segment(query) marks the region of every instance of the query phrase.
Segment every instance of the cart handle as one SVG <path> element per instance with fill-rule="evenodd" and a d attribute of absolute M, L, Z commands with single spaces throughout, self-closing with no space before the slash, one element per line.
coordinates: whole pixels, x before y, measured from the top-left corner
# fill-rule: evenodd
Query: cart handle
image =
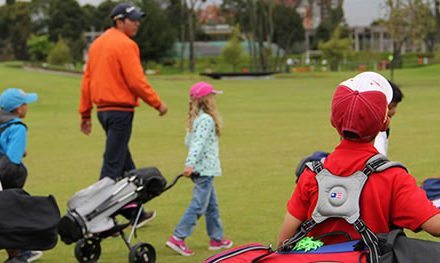
<path fill-rule="evenodd" d="M 181 177 L 183 177 L 183 174 L 180 174 L 174 178 L 172 182 L 163 189 L 162 193 L 168 190 L 174 186 Z"/>
<path fill-rule="evenodd" d="M 183 177 L 183 173 L 180 174 L 174 178 L 172 182 L 163 189 L 162 193 L 168 190 L 174 186 L 178 181 L 179 179 Z M 193 178 L 201 175 L 198 173 L 192 173 L 190 177 Z"/>

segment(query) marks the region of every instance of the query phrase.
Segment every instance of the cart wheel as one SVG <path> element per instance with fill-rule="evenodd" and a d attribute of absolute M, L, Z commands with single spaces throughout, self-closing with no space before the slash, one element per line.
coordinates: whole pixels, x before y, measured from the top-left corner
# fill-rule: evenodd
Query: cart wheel
<path fill-rule="evenodd" d="M 147 243 L 138 243 L 130 249 L 129 258 L 129 263 L 154 263 L 156 258 L 156 253 L 154 248 L 151 244 Z"/>
<path fill-rule="evenodd" d="M 79 261 L 77 262 L 86 263 L 92 263 L 96 262 L 99 258 L 101 253 L 101 249 L 100 240 L 96 239 L 82 239 L 77 242 L 75 246 L 75 251 L 74 251 L 76 259 Z"/>

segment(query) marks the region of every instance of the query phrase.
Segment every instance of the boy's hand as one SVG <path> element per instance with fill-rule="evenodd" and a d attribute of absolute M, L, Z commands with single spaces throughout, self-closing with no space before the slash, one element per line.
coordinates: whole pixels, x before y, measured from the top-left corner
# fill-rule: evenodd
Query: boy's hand
<path fill-rule="evenodd" d="M 193 167 L 185 167 L 184 172 L 183 170 L 183 175 L 186 177 L 190 177 L 193 172 Z"/>
<path fill-rule="evenodd" d="M 85 134 L 85 135 L 89 135 L 91 133 L 92 129 L 92 123 L 90 119 L 84 119 L 81 121 L 80 128 L 81 132 Z"/>

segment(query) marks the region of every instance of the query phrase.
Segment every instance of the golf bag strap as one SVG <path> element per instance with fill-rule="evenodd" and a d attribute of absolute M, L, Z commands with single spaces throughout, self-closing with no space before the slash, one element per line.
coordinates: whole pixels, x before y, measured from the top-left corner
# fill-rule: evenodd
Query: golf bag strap
<path fill-rule="evenodd" d="M 297 233 L 292 237 L 284 241 L 282 245 L 274 251 L 270 251 L 270 253 L 263 255 L 260 256 L 252 260 L 252 263 L 256 263 L 260 261 L 262 259 L 268 256 L 277 251 L 281 252 L 282 251 L 289 251 L 293 249 L 293 248 L 296 244 L 298 242 L 303 238 L 315 227 L 317 223 L 315 222 L 313 218 L 312 218 L 305 221 L 301 224 Z"/>
<path fill-rule="evenodd" d="M 371 231 L 361 219 L 357 219 L 353 224 L 353 225 L 356 230 L 361 236 L 364 243 L 365 243 L 369 250 L 369 263 L 379 263 L 380 258 L 378 237 Z"/>
<path fill-rule="evenodd" d="M 283 242 L 282 246 L 281 247 L 277 249 L 277 251 L 281 251 L 292 250 L 296 243 L 306 236 L 316 225 L 316 221 L 312 218 L 310 218 L 302 223 L 299 228 L 297 233 L 292 237 Z"/>

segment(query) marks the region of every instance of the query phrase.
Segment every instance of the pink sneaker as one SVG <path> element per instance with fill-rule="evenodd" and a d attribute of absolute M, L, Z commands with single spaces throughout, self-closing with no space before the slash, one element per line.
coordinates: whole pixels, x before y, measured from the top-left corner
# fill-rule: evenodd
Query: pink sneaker
<path fill-rule="evenodd" d="M 183 240 L 178 240 L 173 237 L 172 235 L 166 243 L 166 247 L 167 246 L 176 252 L 183 256 L 190 256 L 194 255 L 193 251 L 192 251 L 188 248 Z"/>
<path fill-rule="evenodd" d="M 227 248 L 231 248 L 233 244 L 234 243 L 230 240 L 226 239 L 223 239 L 219 241 L 215 240 L 210 240 L 210 245 L 208 249 L 211 250 L 217 250 Z"/>

